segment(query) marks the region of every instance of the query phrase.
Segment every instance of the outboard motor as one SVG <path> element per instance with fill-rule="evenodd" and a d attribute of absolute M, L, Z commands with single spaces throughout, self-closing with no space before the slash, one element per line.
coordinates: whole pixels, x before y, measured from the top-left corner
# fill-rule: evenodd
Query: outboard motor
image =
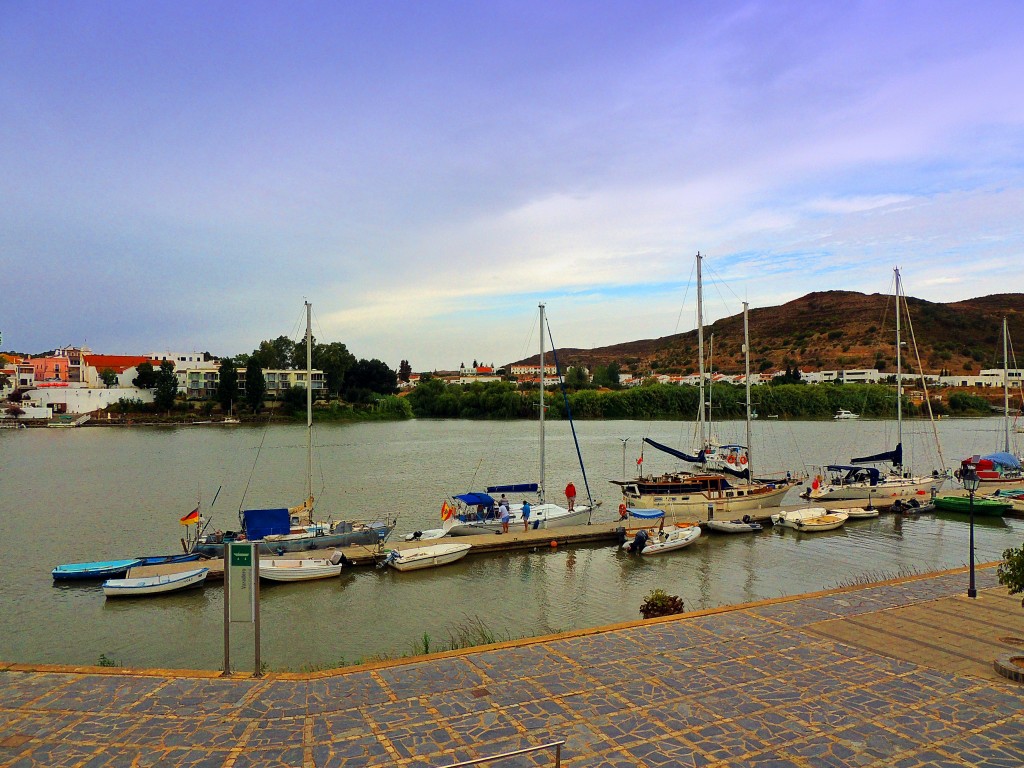
<path fill-rule="evenodd" d="M 626 529 L 622 526 L 617 526 L 614 531 L 615 532 L 617 545 L 620 547 L 626 542 Z"/>

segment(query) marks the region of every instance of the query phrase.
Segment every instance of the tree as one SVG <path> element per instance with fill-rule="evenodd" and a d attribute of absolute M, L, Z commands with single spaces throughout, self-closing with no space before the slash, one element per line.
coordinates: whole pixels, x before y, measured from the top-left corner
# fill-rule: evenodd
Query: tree
<path fill-rule="evenodd" d="M 376 393 L 385 395 L 394 394 L 397 388 L 397 374 L 380 360 L 376 359 L 369 360 L 361 359 L 346 372 L 344 384 L 344 395 L 346 400 L 350 402 L 361 402 L 369 400 L 369 394 Z"/>
<path fill-rule="evenodd" d="M 260 363 L 255 353 L 249 360 L 246 366 L 246 387 L 245 398 L 247 403 L 254 413 L 258 413 L 262 407 L 266 391 L 266 382 Z"/>
<path fill-rule="evenodd" d="M 253 353 L 251 357 L 256 358 L 263 368 L 274 369 L 287 369 L 291 366 L 295 352 L 295 344 L 287 336 L 280 336 L 276 339 L 261 341 L 260 345 Z M 301 367 L 305 367 L 304 357 Z"/>
<path fill-rule="evenodd" d="M 356 358 L 347 348 L 345 344 L 338 342 L 327 344 L 314 345 L 313 360 L 314 367 L 322 371 L 325 376 L 325 383 L 328 393 L 332 396 L 339 395 L 343 387 L 346 373 L 356 362 Z M 301 367 L 305 367 L 304 360 Z"/>
<path fill-rule="evenodd" d="M 232 358 L 223 358 L 219 370 L 219 379 L 217 387 L 216 398 L 222 408 L 226 412 L 230 410 L 234 401 L 238 399 L 238 374 L 236 364 Z"/>
<path fill-rule="evenodd" d="M 151 362 L 149 361 L 144 361 L 137 366 L 137 376 L 132 380 L 132 384 L 136 387 L 142 389 L 152 389 L 156 386 L 157 380 L 157 375 Z"/>
<path fill-rule="evenodd" d="M 161 362 L 159 373 L 156 376 L 156 380 L 154 396 L 154 401 L 158 410 L 170 410 L 173 406 L 178 390 L 178 379 L 174 372 L 174 362 L 167 360 Z"/>
<path fill-rule="evenodd" d="M 104 383 L 107 388 L 112 387 L 118 383 L 118 378 L 117 373 L 110 368 L 105 368 L 100 371 L 99 376 L 100 380 Z"/>
<path fill-rule="evenodd" d="M 581 366 L 571 366 L 566 373 L 565 382 L 566 388 L 572 390 L 577 390 L 586 389 L 589 384 L 589 378 L 586 371 Z"/>
<path fill-rule="evenodd" d="M 290 367 L 294 369 L 305 369 L 307 365 L 306 356 L 306 350 L 307 348 L 305 336 L 303 336 L 302 340 L 293 344 L 293 347 L 290 360 Z M 314 337 L 311 336 L 313 355 L 313 367 L 317 368 L 315 360 L 318 346 Z"/>
<path fill-rule="evenodd" d="M 412 371 L 409 361 L 403 359 L 400 363 L 398 374 L 398 379 L 404 383 L 408 383 L 411 379 Z"/>
<path fill-rule="evenodd" d="M 1024 592 L 1024 547 L 1007 549 L 1002 553 L 1003 561 L 997 568 L 997 577 L 1000 584 L 1009 588 L 1009 594 L 1014 595 Z M 1021 604 L 1024 606 L 1024 599 Z"/>

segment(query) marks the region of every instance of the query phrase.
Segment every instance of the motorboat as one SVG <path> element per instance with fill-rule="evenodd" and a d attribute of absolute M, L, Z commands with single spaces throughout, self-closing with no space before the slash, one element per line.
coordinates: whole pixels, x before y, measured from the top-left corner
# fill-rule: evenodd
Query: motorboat
<path fill-rule="evenodd" d="M 741 519 L 729 520 L 708 520 L 705 525 L 708 529 L 719 533 L 742 533 L 757 532 L 763 530 L 763 526 L 759 523 L 753 520 L 749 516 L 745 516 Z"/>
<path fill-rule="evenodd" d="M 878 509 L 871 507 L 866 508 L 856 507 L 851 508 L 846 508 L 841 511 L 846 513 L 850 519 L 867 519 L 880 517 Z"/>
<path fill-rule="evenodd" d="M 811 518 L 801 519 L 794 521 L 792 526 L 795 530 L 803 532 L 821 532 L 834 530 L 842 526 L 847 520 L 849 516 L 845 511 L 835 511 L 828 514 Z"/>
<path fill-rule="evenodd" d="M 419 547 L 408 548 L 401 550 L 391 550 L 383 563 L 402 572 L 422 569 L 449 564 L 462 559 L 469 551 L 472 545 L 463 542 L 451 541 Z"/>
<path fill-rule="evenodd" d="M 697 540 L 701 535 L 700 526 L 695 524 L 670 525 L 648 530 L 641 530 L 634 536 L 633 541 L 621 544 L 621 548 L 631 553 L 646 556 L 660 554 L 684 548 Z"/>
<path fill-rule="evenodd" d="M 852 420 L 859 419 L 861 415 L 848 410 L 840 408 L 838 409 L 833 417 L 833 420 Z"/>
<path fill-rule="evenodd" d="M 802 509 L 781 511 L 770 516 L 773 525 L 784 527 L 796 528 L 796 523 L 800 521 L 813 519 L 819 517 L 829 514 L 829 510 L 823 507 L 808 507 Z"/>

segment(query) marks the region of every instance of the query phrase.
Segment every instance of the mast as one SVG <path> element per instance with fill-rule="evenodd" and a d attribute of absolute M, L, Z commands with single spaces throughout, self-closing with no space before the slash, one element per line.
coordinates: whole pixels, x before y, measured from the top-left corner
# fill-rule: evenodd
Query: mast
<path fill-rule="evenodd" d="M 705 383 L 704 379 L 705 375 L 703 355 L 704 340 L 703 333 L 703 308 L 702 285 L 702 257 L 699 251 L 696 256 L 697 296 L 698 361 L 699 373 L 699 398 L 700 402 L 699 413 L 699 450 L 703 450 L 706 442 L 705 413 Z"/>
<path fill-rule="evenodd" d="M 896 308 L 896 357 L 897 371 L 896 375 L 897 391 L 897 426 L 898 436 L 897 443 L 902 446 L 902 396 L 901 347 L 901 311 L 900 298 L 902 293 L 899 268 L 894 268 L 895 280 Z M 901 462 L 899 466 L 901 476 L 903 467 Z"/>
<path fill-rule="evenodd" d="M 306 315 L 306 368 L 307 374 L 306 378 L 307 400 L 307 471 L 306 494 L 306 504 L 312 497 L 312 383 L 311 302 L 305 301 Z M 310 521 L 312 521 L 312 508 L 310 504 L 309 513 Z"/>
<path fill-rule="evenodd" d="M 748 461 L 747 468 L 749 474 L 747 482 L 752 482 L 754 477 L 754 470 L 751 433 L 751 394 L 749 348 L 748 302 L 743 302 L 743 317 L 744 339 L 743 348 L 745 359 L 745 383 L 746 405 L 746 435 L 747 457 Z"/>
<path fill-rule="evenodd" d="M 540 363 L 539 435 L 540 441 L 539 461 L 540 465 L 539 470 L 539 501 L 543 504 L 545 500 L 545 379 L 545 354 L 544 343 L 545 321 L 545 304 L 539 303 L 540 321 L 540 353 L 539 357 Z"/>
<path fill-rule="evenodd" d="M 1004 316 L 1003 327 L 1003 341 L 1004 363 L 1003 371 L 1004 389 L 1004 451 L 1009 453 L 1011 449 L 1010 444 L 1010 422 L 1008 374 L 1008 329 L 1007 318 Z"/>

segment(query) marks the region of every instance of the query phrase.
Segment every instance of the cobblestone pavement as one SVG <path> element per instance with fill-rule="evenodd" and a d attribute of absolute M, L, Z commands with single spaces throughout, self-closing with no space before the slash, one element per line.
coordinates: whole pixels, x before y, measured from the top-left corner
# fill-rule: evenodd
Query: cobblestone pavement
<path fill-rule="evenodd" d="M 996 584 L 994 567 L 979 571 L 979 599 L 967 601 L 963 573 L 947 573 L 652 622 L 331 674 L 253 679 L 163 671 L 136 672 L 0 666 L 0 767 L 105 768 L 160 766 L 199 768 L 382 766 L 439 766 L 564 738 L 563 765 L 608 768 L 623 766 L 756 766 L 937 768 L 960 766 L 1015 768 L 1024 764 L 1024 688 L 990 672 L 999 637 L 1024 636 L 1024 610 Z M 499 767 L 553 765 L 550 750 L 493 763 Z"/>

